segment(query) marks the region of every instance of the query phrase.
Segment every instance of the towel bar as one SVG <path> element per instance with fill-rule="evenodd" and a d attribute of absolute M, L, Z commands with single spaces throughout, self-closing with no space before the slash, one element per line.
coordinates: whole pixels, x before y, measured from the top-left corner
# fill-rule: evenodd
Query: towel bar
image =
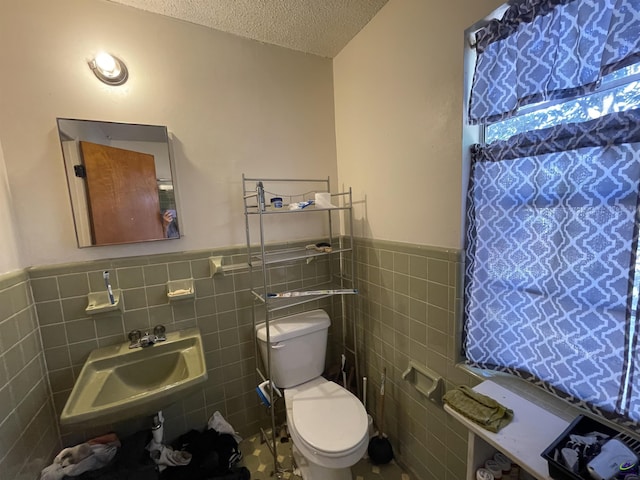
<path fill-rule="evenodd" d="M 441 392 L 443 380 L 441 376 L 427 367 L 418 364 L 411 360 L 407 369 L 402 375 L 402 378 L 410 383 L 423 395 L 427 398 L 433 401 L 441 402 Z"/>
<path fill-rule="evenodd" d="M 219 275 L 219 274 L 226 275 L 226 273 L 242 273 L 249 270 L 249 263 L 242 263 L 226 265 L 222 264 L 223 260 L 223 256 L 213 256 L 208 258 L 209 262 L 210 276 Z"/>

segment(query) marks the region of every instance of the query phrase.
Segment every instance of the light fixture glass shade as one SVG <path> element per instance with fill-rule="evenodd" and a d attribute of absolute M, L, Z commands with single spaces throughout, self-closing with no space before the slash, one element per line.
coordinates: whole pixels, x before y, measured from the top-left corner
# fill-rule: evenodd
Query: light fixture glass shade
<path fill-rule="evenodd" d="M 105 52 L 100 52 L 95 58 L 88 62 L 90 67 L 98 79 L 107 84 L 115 86 L 124 84 L 128 78 L 128 71 L 125 64 L 118 58 Z"/>

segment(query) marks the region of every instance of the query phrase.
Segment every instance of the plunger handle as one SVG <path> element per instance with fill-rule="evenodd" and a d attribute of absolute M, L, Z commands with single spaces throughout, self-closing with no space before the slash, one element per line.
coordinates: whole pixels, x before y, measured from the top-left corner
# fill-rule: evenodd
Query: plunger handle
<path fill-rule="evenodd" d="M 383 367 L 383 371 L 381 380 L 380 395 L 380 422 L 378 438 L 383 438 L 384 418 L 384 403 L 385 389 L 386 371 L 386 367 Z"/>
<path fill-rule="evenodd" d="M 363 378 L 363 385 L 362 389 L 363 399 L 363 405 L 366 412 L 367 404 L 367 378 L 365 375 Z"/>

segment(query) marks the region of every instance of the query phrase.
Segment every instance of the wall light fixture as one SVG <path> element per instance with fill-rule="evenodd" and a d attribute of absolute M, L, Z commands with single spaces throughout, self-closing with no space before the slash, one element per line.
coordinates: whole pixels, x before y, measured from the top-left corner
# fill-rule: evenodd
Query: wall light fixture
<path fill-rule="evenodd" d="M 124 84 L 128 78 L 128 71 L 126 65 L 118 58 L 105 52 L 101 52 L 88 62 L 89 66 L 98 79 L 109 85 L 115 86 Z"/>

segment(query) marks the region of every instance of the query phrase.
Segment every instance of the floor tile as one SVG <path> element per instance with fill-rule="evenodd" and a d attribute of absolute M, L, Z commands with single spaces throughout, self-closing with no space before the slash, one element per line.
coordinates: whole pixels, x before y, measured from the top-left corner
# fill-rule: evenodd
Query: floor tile
<path fill-rule="evenodd" d="M 243 454 L 243 464 L 251 471 L 251 480 L 271 480 L 278 477 L 274 475 L 274 468 L 273 457 L 267 444 L 262 442 L 262 434 L 257 434 L 243 440 L 240 444 L 240 448 Z M 410 476 L 406 473 L 393 461 L 386 465 L 374 465 L 366 457 L 352 467 L 353 480 L 412 480 Z M 293 461 L 291 453 L 291 442 L 285 437 L 276 439 L 277 458 L 280 464 L 285 471 L 280 478 L 294 480 L 302 480 L 300 476 L 293 474 Z"/>

